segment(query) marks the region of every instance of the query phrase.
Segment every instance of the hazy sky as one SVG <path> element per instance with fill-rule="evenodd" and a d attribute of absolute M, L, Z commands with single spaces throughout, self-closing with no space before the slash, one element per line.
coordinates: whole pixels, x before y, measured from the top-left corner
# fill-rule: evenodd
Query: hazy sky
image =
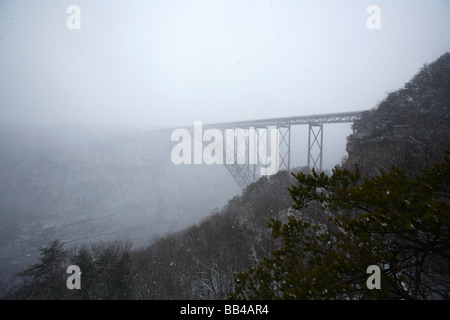
<path fill-rule="evenodd" d="M 114 124 L 134 124 L 142 126 L 175 126 L 192 124 L 195 119 L 206 123 L 370 109 L 383 99 L 387 92 L 399 89 L 426 63 L 431 63 L 450 48 L 450 1 L 392 1 L 372 1 L 228 0 L 150 0 L 122 1 L 106 0 L 35 1 L 1 0 L 0 5 L 0 120 L 45 123 L 88 122 Z M 68 30 L 66 22 L 70 15 L 65 10 L 71 5 L 77 5 L 81 11 L 81 30 Z M 366 10 L 371 4 L 381 8 L 381 30 L 368 30 L 366 23 L 370 15 Z"/>

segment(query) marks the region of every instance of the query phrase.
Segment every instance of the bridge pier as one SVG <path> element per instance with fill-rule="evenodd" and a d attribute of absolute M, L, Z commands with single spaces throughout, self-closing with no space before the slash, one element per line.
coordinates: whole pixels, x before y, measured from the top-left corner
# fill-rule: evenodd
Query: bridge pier
<path fill-rule="evenodd" d="M 223 136 L 227 142 L 232 141 L 234 142 L 232 144 L 224 143 L 224 155 L 226 155 L 225 161 L 223 162 L 226 168 L 233 177 L 238 185 L 243 189 L 248 185 L 256 181 L 260 177 L 257 173 L 258 165 L 258 160 L 255 164 L 254 160 L 258 159 L 256 154 L 250 154 L 254 148 L 250 148 L 250 136 L 245 134 L 235 134 L 236 130 L 244 130 L 241 128 L 233 128 L 232 135 L 226 133 L 228 128 L 223 128 L 222 130 Z M 259 140 L 257 136 L 255 140 L 251 143 L 258 143 Z M 256 144 L 257 148 L 258 144 Z"/>
<path fill-rule="evenodd" d="M 323 123 L 318 124 L 314 124 L 310 123 L 309 125 L 308 144 L 308 156 L 307 165 L 310 170 L 314 169 L 317 173 L 322 171 L 323 147 Z"/>
<path fill-rule="evenodd" d="M 289 171 L 291 168 L 291 150 L 290 146 L 291 134 L 291 126 L 289 125 L 287 126 L 278 126 L 279 134 L 279 170 L 285 170 Z"/>

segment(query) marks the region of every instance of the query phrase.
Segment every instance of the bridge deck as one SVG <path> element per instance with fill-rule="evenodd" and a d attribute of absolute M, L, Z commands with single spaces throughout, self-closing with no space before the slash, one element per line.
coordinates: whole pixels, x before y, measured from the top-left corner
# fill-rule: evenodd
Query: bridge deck
<path fill-rule="evenodd" d="M 219 129 L 232 128 L 244 128 L 257 127 L 280 126 L 300 125 L 311 124 L 321 124 L 344 123 L 351 123 L 355 120 L 360 119 L 361 115 L 364 111 L 354 111 L 352 112 L 333 113 L 325 114 L 315 114 L 311 115 L 277 118 L 254 120 L 250 120 L 231 122 L 208 124 L 203 124 L 203 128 L 215 128 Z M 192 126 L 187 126 L 183 128 L 192 128 Z"/>

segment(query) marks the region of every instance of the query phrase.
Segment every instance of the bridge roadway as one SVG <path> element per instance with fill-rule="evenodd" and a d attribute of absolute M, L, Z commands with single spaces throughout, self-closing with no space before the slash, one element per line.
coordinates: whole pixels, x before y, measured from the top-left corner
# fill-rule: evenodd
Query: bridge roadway
<path fill-rule="evenodd" d="M 354 120 L 360 119 L 361 115 L 364 111 L 354 111 L 352 112 L 333 113 L 323 114 L 315 114 L 311 115 L 277 118 L 254 120 L 240 121 L 223 123 L 207 124 L 203 124 L 203 128 L 215 128 L 219 129 L 232 128 L 243 128 L 258 127 L 281 126 L 316 124 L 350 123 L 354 122 Z"/>

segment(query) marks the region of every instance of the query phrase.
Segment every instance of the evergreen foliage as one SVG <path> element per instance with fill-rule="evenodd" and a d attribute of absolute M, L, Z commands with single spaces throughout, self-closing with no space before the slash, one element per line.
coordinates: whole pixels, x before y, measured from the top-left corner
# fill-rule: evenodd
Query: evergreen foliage
<path fill-rule="evenodd" d="M 131 243 L 116 241 L 108 243 L 99 243 L 77 249 L 67 250 L 63 249 L 64 243 L 54 240 L 41 250 L 41 256 L 40 261 L 18 274 L 20 283 L 15 285 L 14 289 L 6 295 L 5 299 L 38 300 L 81 299 L 97 299 L 101 300 L 120 299 L 130 299 L 132 290 L 132 274 L 130 253 Z M 66 272 L 69 265 L 77 265 L 81 271 L 81 289 L 69 290 L 66 285 L 67 278 L 71 275 Z"/>
<path fill-rule="evenodd" d="M 391 171 L 372 178 L 362 178 L 357 168 L 353 172 L 346 169 L 334 169 L 331 177 L 314 172 L 310 174 L 300 173 L 294 176 L 299 184 L 288 189 L 295 202 L 294 209 L 302 210 L 314 201 L 320 204 L 322 213 L 329 217 L 329 225 L 305 221 L 291 216 L 286 224 L 274 219 L 271 224 L 273 236 L 282 239 L 283 245 L 271 258 L 267 258 L 258 266 L 238 275 L 236 279 L 235 292 L 229 297 L 250 299 L 448 299 L 450 290 L 450 210 L 449 206 L 450 192 L 449 188 L 450 158 L 448 153 L 443 160 L 413 179 L 409 179 L 403 171 L 394 167 Z M 381 270 L 381 290 L 369 290 L 365 284 L 369 275 L 365 272 L 370 265 L 378 265 Z"/>

